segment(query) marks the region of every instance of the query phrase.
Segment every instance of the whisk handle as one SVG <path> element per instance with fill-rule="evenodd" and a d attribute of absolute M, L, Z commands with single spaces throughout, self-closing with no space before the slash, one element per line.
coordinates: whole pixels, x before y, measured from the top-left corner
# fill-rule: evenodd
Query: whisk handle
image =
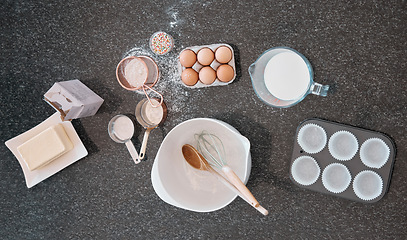
<path fill-rule="evenodd" d="M 260 205 L 253 195 L 252 194 L 240 179 L 235 173 L 229 166 L 226 165 L 222 167 L 222 170 L 225 174 L 231 183 L 247 198 L 247 200 L 251 202 L 251 203 L 254 207 L 258 207 Z"/>

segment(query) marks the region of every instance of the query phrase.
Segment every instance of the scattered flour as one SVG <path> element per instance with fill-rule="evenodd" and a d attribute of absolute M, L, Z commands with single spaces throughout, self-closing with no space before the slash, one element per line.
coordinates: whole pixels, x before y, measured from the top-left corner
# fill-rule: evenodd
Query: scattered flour
<path fill-rule="evenodd" d="M 183 121 L 190 119 L 192 114 L 196 112 L 197 108 L 190 100 L 192 94 L 201 94 L 201 89 L 189 89 L 183 86 L 180 79 L 179 66 L 177 61 L 179 50 L 184 48 L 183 46 L 175 47 L 172 51 L 165 55 L 160 56 L 155 54 L 149 49 L 148 40 L 142 42 L 136 43 L 136 46 L 125 53 L 122 58 L 129 56 L 150 56 L 158 65 L 160 73 L 159 80 L 152 88 L 163 95 L 164 101 L 168 109 L 169 118 L 173 114 L 177 115 L 177 119 L 174 119 L 176 125 L 177 124 Z M 136 93 L 144 95 L 143 89 L 136 91 Z M 151 96 L 156 96 L 153 91 L 146 91 Z"/>
<path fill-rule="evenodd" d="M 171 16 L 173 19 L 174 20 L 170 22 L 170 25 L 173 29 L 173 27 L 177 26 L 178 22 L 177 16 L 178 14 L 177 12 L 173 12 L 172 11 Z"/>
<path fill-rule="evenodd" d="M 177 115 L 176 119 L 171 119 L 175 125 L 193 117 L 198 112 L 197 106 L 191 100 L 192 94 L 197 95 L 203 94 L 200 89 L 189 89 L 183 86 L 180 79 L 179 66 L 177 61 L 179 52 L 185 47 L 178 42 L 176 38 L 180 37 L 180 33 L 177 29 L 181 27 L 185 22 L 183 16 L 178 13 L 182 12 L 179 8 L 188 8 L 201 2 L 197 0 L 181 0 L 181 1 L 168 7 L 165 12 L 168 20 L 168 29 L 158 29 L 173 35 L 174 39 L 174 49 L 165 55 L 155 55 L 150 49 L 148 45 L 148 39 L 141 40 L 135 43 L 135 47 L 126 52 L 123 57 L 132 56 L 138 56 L 142 55 L 151 57 L 158 65 L 160 73 L 159 79 L 153 89 L 163 95 L 165 103 L 168 109 L 168 117 L 170 118 L 172 114 Z M 155 96 L 152 91 L 146 92 L 151 96 Z M 138 90 L 137 93 L 145 95 L 144 94 L 143 90 Z M 192 25 L 195 24 L 193 20 Z M 188 24 L 192 24 L 189 21 Z"/>

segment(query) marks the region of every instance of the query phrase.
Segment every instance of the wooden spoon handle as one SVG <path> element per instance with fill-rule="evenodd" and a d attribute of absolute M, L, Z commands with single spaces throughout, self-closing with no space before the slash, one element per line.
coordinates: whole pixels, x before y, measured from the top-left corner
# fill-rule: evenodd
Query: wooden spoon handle
<path fill-rule="evenodd" d="M 221 182 L 236 194 L 253 207 L 264 215 L 268 215 L 269 212 L 263 207 L 259 205 L 260 206 L 256 206 L 243 195 L 238 189 L 220 174 L 212 168 L 210 166 L 207 170 L 217 177 L 220 182 Z"/>
<path fill-rule="evenodd" d="M 223 165 L 222 170 L 225 174 L 229 180 L 251 203 L 254 207 L 258 207 L 260 205 L 253 195 L 252 194 L 240 179 L 235 173 L 229 166 L 224 166 Z"/>

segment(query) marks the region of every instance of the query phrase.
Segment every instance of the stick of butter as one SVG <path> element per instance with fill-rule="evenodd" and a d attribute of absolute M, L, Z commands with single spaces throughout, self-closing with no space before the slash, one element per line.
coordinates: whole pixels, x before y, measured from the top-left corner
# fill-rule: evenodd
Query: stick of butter
<path fill-rule="evenodd" d="M 64 128 L 61 123 L 48 128 L 40 133 L 34 137 L 28 140 L 21 145 L 16 148 L 22 157 L 30 171 L 37 169 L 49 163 L 74 148 L 71 141 L 66 133 Z"/>

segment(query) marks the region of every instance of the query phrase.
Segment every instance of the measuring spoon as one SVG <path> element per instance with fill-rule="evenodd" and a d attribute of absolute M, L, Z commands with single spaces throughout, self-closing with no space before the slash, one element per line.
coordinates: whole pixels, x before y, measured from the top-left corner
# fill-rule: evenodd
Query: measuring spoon
<path fill-rule="evenodd" d="M 146 130 L 144 135 L 142 144 L 139 157 L 140 159 L 144 159 L 148 139 L 150 132 L 165 120 L 167 114 L 167 110 L 166 106 L 163 101 L 160 106 L 160 101 L 154 97 L 149 99 L 144 99 L 139 102 L 136 107 L 135 114 L 137 120 Z"/>
<path fill-rule="evenodd" d="M 128 117 L 124 115 L 115 115 L 109 122 L 108 127 L 108 131 L 110 138 L 114 141 L 118 143 L 125 143 L 126 146 L 134 162 L 137 164 L 141 162 L 141 160 L 131 140 L 132 135 L 133 137 L 134 131 L 134 125 L 132 120 Z"/>

